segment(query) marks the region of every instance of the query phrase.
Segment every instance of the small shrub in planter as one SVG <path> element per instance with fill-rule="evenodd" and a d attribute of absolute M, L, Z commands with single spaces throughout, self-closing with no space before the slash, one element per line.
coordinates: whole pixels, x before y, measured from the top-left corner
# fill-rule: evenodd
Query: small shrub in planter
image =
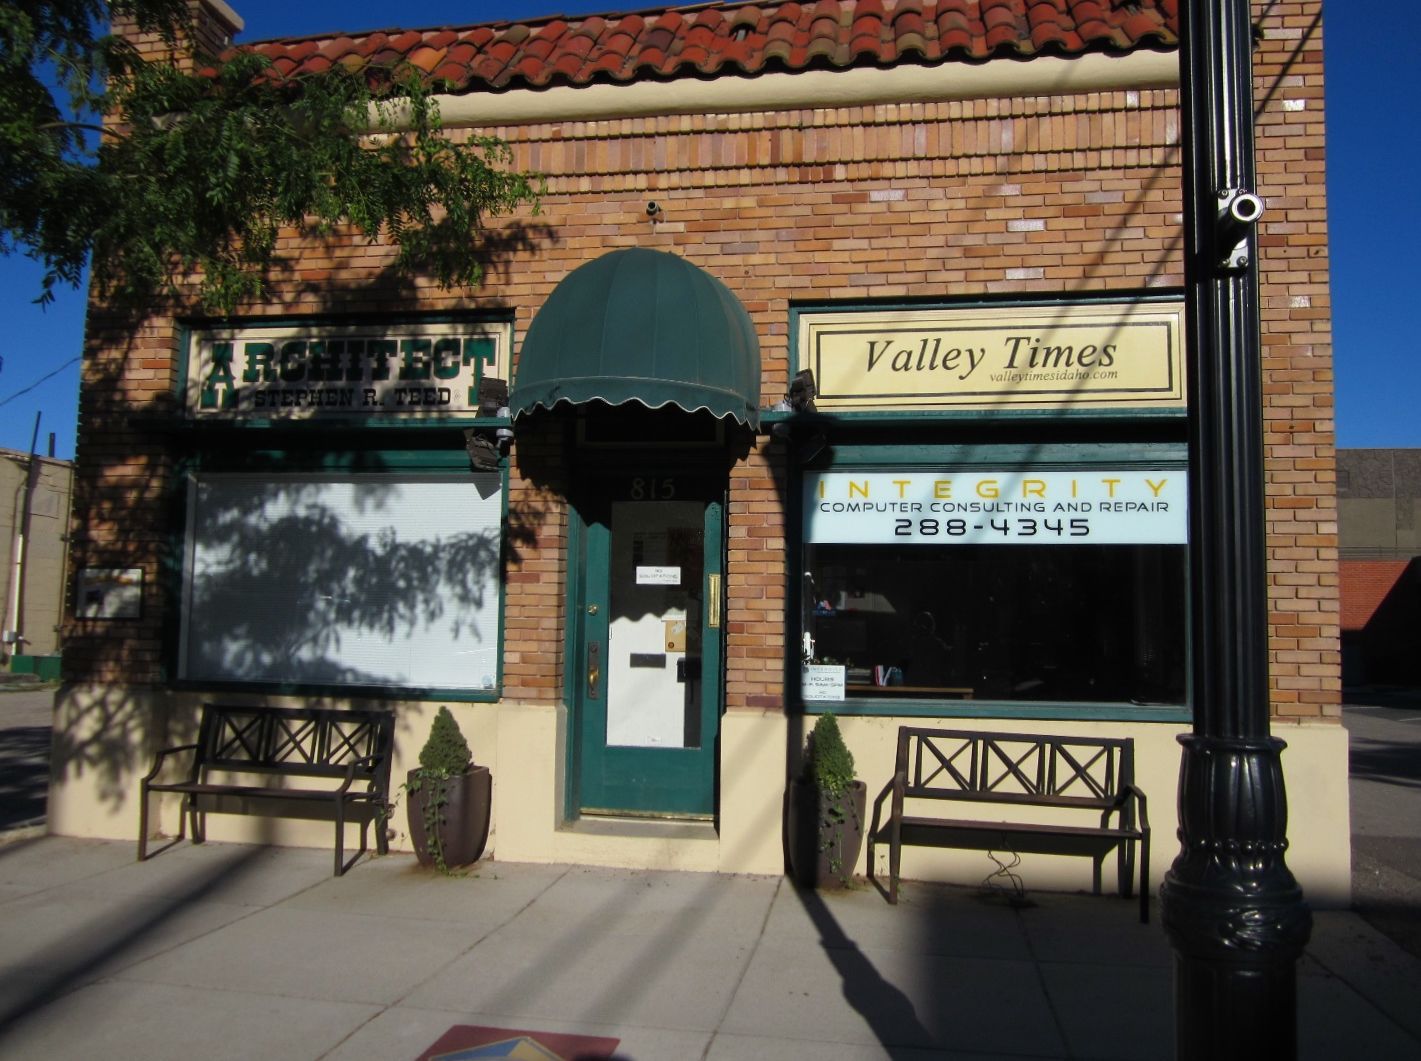
<path fill-rule="evenodd" d="M 487 840 L 491 807 L 491 776 L 488 768 L 473 764 L 470 748 L 448 708 L 441 705 L 419 758 L 420 765 L 407 774 L 408 818 L 411 841 L 420 863 L 447 872 L 453 867 L 471 864 L 481 857 Z"/>
<path fill-rule="evenodd" d="M 804 775 L 793 782 L 790 792 L 788 834 L 791 868 L 797 881 L 805 887 L 842 887 L 850 884 L 862 845 L 866 804 L 866 785 L 854 777 L 854 758 L 843 740 L 834 714 L 828 712 L 819 717 L 807 741 Z"/>

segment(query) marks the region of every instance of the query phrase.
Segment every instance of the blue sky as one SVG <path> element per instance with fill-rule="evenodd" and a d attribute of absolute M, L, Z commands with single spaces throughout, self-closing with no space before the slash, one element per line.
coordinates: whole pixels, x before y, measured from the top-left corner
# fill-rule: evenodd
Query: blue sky
<path fill-rule="evenodd" d="M 1408 339 L 1398 310 L 1416 297 L 1414 260 L 1421 241 L 1416 174 L 1421 168 L 1421 103 L 1407 80 L 1409 63 L 1381 59 L 1377 27 L 1408 25 L 1412 5 L 1402 0 L 1328 4 L 1326 25 L 1329 222 L 1333 287 L 1338 439 L 1339 446 L 1421 446 L 1421 419 L 1415 408 L 1421 396 L 1421 346 Z M 0 258 L 0 313 L 7 323 L 0 336 L 0 447 L 28 450 L 39 413 L 38 447 L 44 453 L 52 431 L 58 457 L 73 457 L 84 305 L 82 292 L 65 290 L 47 310 L 31 304 L 39 288 L 39 268 L 21 257 Z M 393 19 L 374 6 L 367 18 L 345 0 L 233 0 L 246 25 L 243 40 L 388 27 Z M 402 27 L 457 25 L 554 13 L 578 14 L 649 6 L 633 0 L 494 0 L 461 4 L 446 0 L 405 0 L 396 10 Z"/>

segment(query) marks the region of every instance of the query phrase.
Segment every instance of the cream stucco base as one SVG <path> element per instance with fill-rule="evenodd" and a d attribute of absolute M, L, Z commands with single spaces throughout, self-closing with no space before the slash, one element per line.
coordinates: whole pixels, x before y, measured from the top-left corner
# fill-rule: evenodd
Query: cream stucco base
<path fill-rule="evenodd" d="M 722 719 L 719 822 L 563 821 L 566 750 L 566 713 L 556 706 L 508 703 L 449 704 L 478 762 L 492 768 L 495 805 L 489 854 L 503 860 L 767 874 L 783 872 L 783 804 L 788 750 L 802 741 L 802 726 L 777 712 L 731 712 Z M 106 686 L 64 686 L 57 694 L 48 828 L 57 834 L 137 840 L 138 785 L 157 748 L 193 738 L 201 694 Z M 1350 900 L 1350 850 L 1346 732 L 1339 724 L 1278 726 L 1274 732 L 1289 744 L 1283 758 L 1290 803 L 1288 862 L 1311 902 L 1318 907 L 1345 906 Z M 1154 843 L 1150 871 L 1152 887 L 1158 885 L 1177 851 L 1175 794 L 1180 757 L 1177 724 L 960 720 L 951 724 L 981 729 L 1062 732 L 1135 738 L 1137 780 L 1148 796 Z M 209 839 L 329 848 L 333 839 L 330 822 L 244 814 L 213 814 L 208 819 Z M 873 800 L 891 776 L 897 727 L 907 719 L 843 717 L 840 724 Z M 972 885 L 982 882 L 997 867 L 982 853 L 906 849 L 903 876 Z M 1087 890 L 1091 885 L 1090 859 L 1024 854 L 1016 871 L 1028 889 Z M 393 786 L 414 766 L 439 703 L 382 701 L 398 717 Z M 177 835 L 179 801 L 155 797 L 150 820 L 162 835 Z M 392 849 L 410 850 L 403 808 L 390 821 Z M 368 702 L 325 700 L 331 706 L 367 706 Z M 300 698 L 268 698 L 269 703 L 310 703 Z M 1113 867 L 1106 865 L 1105 888 L 1113 889 Z M 886 872 L 886 850 L 879 848 L 880 872 Z M 359 841 L 352 826 L 346 844 Z M 856 870 L 867 871 L 866 852 Z"/>
<path fill-rule="evenodd" d="M 1350 843 L 1347 736 L 1340 724 L 1278 725 L 1274 732 L 1288 744 L 1283 759 L 1289 802 L 1289 865 L 1315 907 L 1344 907 L 1350 903 Z M 783 864 L 778 820 L 766 828 L 768 808 L 778 812 L 782 798 L 787 743 L 800 740 L 799 726 L 791 737 L 790 721 L 777 714 L 734 713 L 722 720 L 723 745 L 729 756 L 739 749 L 743 759 L 733 778 L 723 780 L 721 870 L 732 872 L 779 872 Z M 1045 722 L 1037 720 L 953 720 L 944 726 L 999 731 L 1053 732 L 1100 736 L 1127 736 L 1135 739 L 1137 782 L 1147 795 L 1152 833 L 1151 890 L 1156 889 L 1178 851 L 1176 793 L 1181 751 L 1176 738 L 1185 728 L 1172 724 L 1116 722 Z M 892 776 L 898 726 L 926 724 L 921 719 L 840 717 L 841 730 L 855 758 L 857 774 L 868 784 L 870 806 Z M 983 852 L 904 848 L 903 877 L 976 885 L 997 871 L 997 865 Z M 1083 890 L 1092 887 L 1090 859 L 1024 853 L 1015 871 L 1028 889 Z M 887 880 L 887 849 L 879 847 L 877 872 Z M 1114 889 L 1114 865 L 1111 859 L 1105 869 L 1104 890 Z M 862 875 L 868 871 L 866 847 L 855 870 Z"/>
<path fill-rule="evenodd" d="M 55 834 L 137 840 L 140 779 L 148 772 L 158 749 L 195 740 L 200 704 L 217 696 L 139 687 L 65 685 L 56 694 L 47 827 Z M 265 815 L 259 803 L 252 813 L 212 813 L 207 818 L 207 835 L 210 840 L 316 847 L 332 847 L 333 829 L 330 819 L 307 807 L 308 819 Z M 371 701 L 330 698 L 220 696 L 227 703 L 264 703 L 277 706 L 385 707 L 397 715 L 396 750 L 391 779 L 392 796 L 398 797 L 407 771 L 417 765 L 419 753 L 440 703 Z M 499 709 L 493 704 L 453 704 L 448 704 L 479 763 L 495 769 Z M 157 837 L 179 835 L 180 796 L 166 794 L 151 797 L 150 826 Z M 393 849 L 410 851 L 402 800 L 389 824 Z M 359 827 L 349 824 L 345 839 L 348 851 L 359 841 Z"/>

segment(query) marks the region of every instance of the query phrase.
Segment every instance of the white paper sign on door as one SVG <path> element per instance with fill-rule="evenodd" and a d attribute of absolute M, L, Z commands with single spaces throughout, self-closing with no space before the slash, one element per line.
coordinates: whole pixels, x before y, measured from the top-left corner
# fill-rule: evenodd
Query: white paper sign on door
<path fill-rule="evenodd" d="M 644 585 L 679 586 L 681 582 L 681 568 L 677 566 L 637 566 L 636 571 L 636 584 Z"/>

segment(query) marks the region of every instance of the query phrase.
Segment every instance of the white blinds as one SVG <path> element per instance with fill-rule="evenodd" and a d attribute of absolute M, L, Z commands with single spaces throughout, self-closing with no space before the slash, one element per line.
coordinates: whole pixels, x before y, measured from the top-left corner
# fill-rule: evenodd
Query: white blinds
<path fill-rule="evenodd" d="M 481 690 L 495 688 L 499 642 L 500 556 L 502 501 L 499 474 L 406 475 L 384 473 L 339 476 L 212 474 L 197 477 L 190 492 L 185 556 L 181 674 L 189 679 Z"/>

